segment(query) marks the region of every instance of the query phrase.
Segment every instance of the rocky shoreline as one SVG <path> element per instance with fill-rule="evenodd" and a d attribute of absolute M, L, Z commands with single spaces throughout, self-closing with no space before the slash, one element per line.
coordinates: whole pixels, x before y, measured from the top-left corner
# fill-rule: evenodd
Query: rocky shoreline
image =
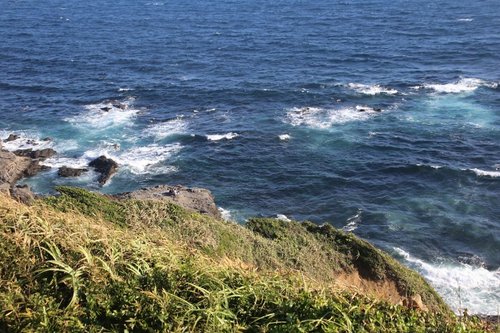
<path fill-rule="evenodd" d="M 9 195 L 22 203 L 29 204 L 34 200 L 36 196 L 27 185 L 17 185 L 18 181 L 24 178 L 33 176 L 44 170 L 51 169 L 42 162 L 58 154 L 53 148 L 36 149 L 30 148 L 10 151 L 3 149 L 2 142 L 21 140 L 19 135 L 13 133 L 0 142 L 0 191 Z M 222 218 L 215 203 L 215 199 L 209 190 L 200 188 L 190 188 L 179 185 L 172 186 L 168 185 L 160 185 L 149 188 L 143 188 L 133 192 L 121 193 L 112 196 L 118 200 L 133 199 L 172 202 L 186 209 L 217 218 Z M 118 170 L 119 166 L 117 162 L 105 156 L 100 156 L 88 163 L 88 168 L 72 168 L 64 165 L 58 169 L 58 177 L 78 177 L 92 169 L 99 174 L 97 181 L 101 186 L 107 183 Z M 50 137 L 42 140 L 49 141 Z M 30 145 L 34 142 L 25 142 Z"/>

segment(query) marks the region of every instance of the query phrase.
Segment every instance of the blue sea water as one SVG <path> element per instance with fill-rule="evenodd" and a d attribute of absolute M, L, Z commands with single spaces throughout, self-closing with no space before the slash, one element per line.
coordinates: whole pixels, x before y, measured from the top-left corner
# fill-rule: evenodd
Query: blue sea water
<path fill-rule="evenodd" d="M 293 219 L 327 222 L 372 241 L 424 275 L 456 311 L 465 308 L 474 313 L 497 314 L 500 301 L 500 1 L 494 0 L 473 1 L 451 0 L 237 1 L 126 0 L 85 2 L 70 0 L 25 1 L 1 0 L 0 5 L 0 133 L 2 138 L 15 131 L 23 138 L 3 145 L 9 150 L 30 146 L 55 148 L 60 155 L 45 162 L 54 168 L 24 181 L 40 193 L 48 193 L 56 184 L 72 184 L 112 193 L 165 183 L 209 188 L 232 219 L 242 222 L 250 216 L 283 214 Z M 93 173 L 73 180 L 57 178 L 57 166 L 82 166 L 103 153 L 120 163 L 120 170 L 108 185 L 100 188 Z"/>

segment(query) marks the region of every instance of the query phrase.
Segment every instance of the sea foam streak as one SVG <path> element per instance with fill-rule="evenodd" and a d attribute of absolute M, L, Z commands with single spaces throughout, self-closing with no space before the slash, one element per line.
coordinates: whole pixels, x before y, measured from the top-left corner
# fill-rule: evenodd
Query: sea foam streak
<path fill-rule="evenodd" d="M 459 80 L 451 83 L 443 84 L 425 84 L 421 87 L 428 89 L 431 89 L 439 93 L 460 93 L 471 92 L 482 86 L 492 88 L 494 89 L 498 87 L 498 83 L 492 82 L 488 82 L 480 79 L 474 78 L 462 78 Z"/>
<path fill-rule="evenodd" d="M 168 121 L 155 124 L 148 127 L 144 132 L 145 136 L 153 136 L 156 140 L 160 140 L 173 135 L 186 133 L 187 129 L 187 121 L 180 117 L 173 120 Z"/>
<path fill-rule="evenodd" d="M 427 279 L 438 291 L 457 314 L 467 308 L 469 313 L 492 315 L 497 314 L 497 307 L 500 302 L 500 270 L 490 271 L 482 267 L 477 267 L 465 264 L 458 264 L 440 265 L 430 264 L 414 257 L 407 252 L 400 248 L 394 247 L 394 250 Z"/>
<path fill-rule="evenodd" d="M 328 109 L 312 107 L 300 108 L 293 108 L 288 111 L 286 117 L 287 121 L 293 126 L 305 126 L 318 129 L 327 129 L 337 124 L 342 124 L 354 121 L 361 121 L 369 119 L 380 113 L 371 108 L 363 106 L 355 106 L 357 107 L 334 109 Z"/>
<path fill-rule="evenodd" d="M 207 140 L 211 141 L 230 140 L 240 136 L 239 135 L 238 133 L 231 132 L 224 134 L 220 134 L 206 135 Z"/>
<path fill-rule="evenodd" d="M 349 83 L 347 86 L 351 89 L 352 89 L 359 93 L 367 95 L 373 95 L 384 94 L 393 95 L 398 93 L 398 91 L 394 89 L 389 88 L 378 85 L 367 85 L 355 83 Z"/>

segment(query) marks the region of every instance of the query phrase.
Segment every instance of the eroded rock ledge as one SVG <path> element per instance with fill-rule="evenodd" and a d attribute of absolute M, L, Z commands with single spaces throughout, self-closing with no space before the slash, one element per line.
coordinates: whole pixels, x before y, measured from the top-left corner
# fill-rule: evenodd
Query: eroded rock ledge
<path fill-rule="evenodd" d="M 214 197 L 209 190 L 201 188 L 190 188 L 179 185 L 174 186 L 164 185 L 158 185 L 158 186 L 147 188 L 143 188 L 139 190 L 115 195 L 116 198 L 121 199 L 154 200 L 170 202 L 174 203 L 184 208 L 206 214 L 219 219 L 222 217 L 215 203 Z"/>

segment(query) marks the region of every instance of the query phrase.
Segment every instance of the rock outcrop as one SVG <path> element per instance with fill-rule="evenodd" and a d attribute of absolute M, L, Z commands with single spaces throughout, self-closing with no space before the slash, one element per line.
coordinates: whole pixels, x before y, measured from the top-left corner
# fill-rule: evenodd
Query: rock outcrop
<path fill-rule="evenodd" d="M 31 190 L 28 185 L 19 185 L 12 187 L 12 188 L 10 192 L 11 196 L 18 201 L 28 205 L 32 204 L 35 198 L 34 194 Z"/>
<path fill-rule="evenodd" d="M 104 185 L 116 172 L 118 168 L 118 164 L 113 160 L 104 156 L 101 156 L 96 159 L 90 162 L 89 166 L 94 168 L 96 172 L 101 174 L 98 180 L 101 185 Z"/>
<path fill-rule="evenodd" d="M 31 159 L 35 159 L 44 160 L 53 156 L 57 154 L 57 152 L 51 148 L 47 148 L 38 150 L 34 150 L 30 148 L 28 149 L 23 149 L 14 151 L 13 153 L 18 156 L 26 157 L 30 157 Z"/>
<path fill-rule="evenodd" d="M 1 150 L 0 153 L 0 183 L 5 183 L 12 184 L 21 178 L 32 173 L 30 169 L 33 163 L 32 158 L 18 156 L 11 152 Z"/>
<path fill-rule="evenodd" d="M 88 169 L 82 168 L 72 168 L 64 166 L 62 167 L 60 167 L 58 171 L 58 176 L 63 177 L 78 177 L 82 175 L 83 173 L 88 171 Z"/>
<path fill-rule="evenodd" d="M 124 199 L 153 200 L 165 201 L 174 203 L 184 208 L 212 216 L 219 219 L 222 217 L 215 203 L 214 197 L 209 190 L 201 188 L 189 188 L 179 185 L 174 186 L 164 185 L 160 185 L 149 188 L 145 188 L 132 192 L 124 193 L 116 195 L 117 198 Z"/>

